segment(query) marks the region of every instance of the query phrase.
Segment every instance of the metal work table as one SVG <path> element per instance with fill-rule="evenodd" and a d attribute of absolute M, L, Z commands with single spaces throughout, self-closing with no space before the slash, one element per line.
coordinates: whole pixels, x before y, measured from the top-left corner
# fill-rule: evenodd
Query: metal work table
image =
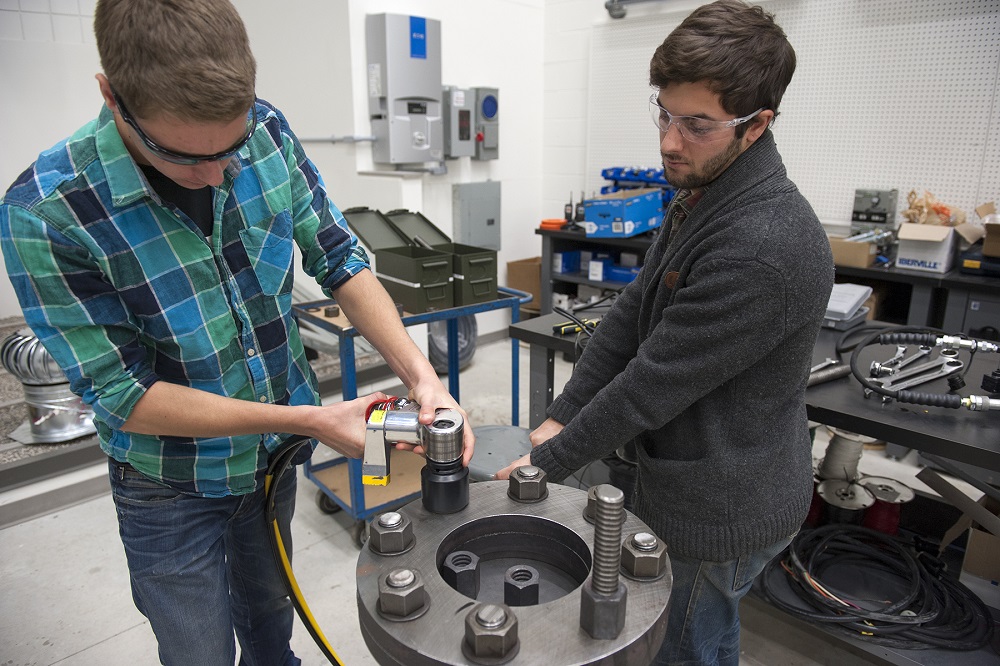
<path fill-rule="evenodd" d="M 851 376 L 809 388 L 806 395 L 808 416 L 812 420 L 856 433 L 874 437 L 947 458 L 1000 472 L 1000 412 L 979 412 L 893 403 L 884 404 L 875 396 L 865 399 L 860 385 Z M 510 325 L 510 337 L 530 343 L 530 375 L 529 426 L 535 429 L 545 418 L 545 411 L 553 399 L 553 365 L 556 352 L 574 353 L 574 336 L 560 336 L 552 333 L 552 326 L 565 320 L 555 313 Z M 966 377 L 968 386 L 961 391 L 962 395 L 983 394 L 980 384 L 983 375 L 998 367 L 1000 359 L 997 355 L 976 354 Z M 814 352 L 814 364 L 836 355 L 834 349 L 841 332 L 822 328 Z M 860 357 L 864 369 L 872 360 L 886 360 L 893 355 L 890 348 L 872 344 Z M 915 389 L 932 392 L 947 392 L 947 381 L 942 379 Z M 967 362 L 969 354 L 962 352 L 961 359 Z M 842 361 L 849 362 L 850 354 L 845 354 Z"/>
<path fill-rule="evenodd" d="M 508 330 L 510 337 L 515 340 L 523 340 L 529 344 L 529 428 L 533 429 L 539 426 L 546 418 L 545 411 L 553 401 L 554 363 L 556 353 L 575 354 L 576 344 L 576 334 L 559 335 L 552 332 L 553 325 L 565 322 L 566 318 L 558 314 L 548 314 L 517 323 L 512 323 Z M 588 316 L 600 314 L 598 310 L 588 311 Z"/>
<path fill-rule="evenodd" d="M 316 484 L 328 502 L 319 505 L 330 512 L 343 508 L 358 522 L 357 527 L 363 527 L 365 519 L 419 497 L 419 474 L 417 474 L 415 490 L 412 484 L 392 484 L 397 494 L 387 497 L 381 493 L 382 503 L 370 507 L 366 505 L 365 488 L 362 482 L 362 460 L 339 457 L 317 464 L 307 461 L 304 467 L 306 477 Z M 521 304 L 531 299 L 530 294 L 498 286 L 501 297 L 495 300 L 418 314 L 404 314 L 402 320 L 404 327 L 444 320 L 447 326 L 448 354 L 448 389 L 456 401 L 460 401 L 458 318 L 483 312 L 510 308 L 513 323 L 519 322 Z M 322 300 L 293 305 L 296 317 L 338 336 L 342 380 L 342 394 L 344 401 L 358 398 L 354 339 L 361 335 L 342 313 L 335 317 L 324 317 L 324 307 L 335 304 L 334 300 Z M 517 341 L 511 341 L 512 381 L 512 424 L 519 424 L 519 357 Z M 327 471 L 343 471 L 345 464 L 347 471 L 346 485 L 349 489 L 346 497 L 342 497 L 329 487 Z"/>
<path fill-rule="evenodd" d="M 946 458 L 1000 472 L 1000 412 L 971 412 L 967 410 L 902 404 L 895 402 L 885 404 L 876 396 L 865 399 L 860 385 L 852 376 L 810 387 L 806 394 L 808 418 L 828 425 L 891 442 Z M 1000 366 L 1000 356 L 976 353 L 966 375 L 967 386 L 959 392 L 963 396 L 973 394 L 984 395 L 980 385 L 983 375 Z M 822 329 L 814 351 L 814 364 L 836 355 L 834 349 L 842 332 Z M 872 361 L 883 361 L 893 356 L 893 348 L 874 344 L 860 354 L 860 368 L 867 369 Z M 948 391 L 947 381 L 941 378 L 912 390 L 943 393 Z M 961 360 L 968 363 L 968 353 L 961 352 Z M 843 362 L 849 363 L 850 353 L 843 355 Z"/>
<path fill-rule="evenodd" d="M 1000 471 L 1000 412 L 979 412 L 882 402 L 877 395 L 865 400 L 861 385 L 851 376 L 809 387 L 806 394 L 808 418 L 825 424 L 889 441 L 961 462 Z M 994 663 L 995 655 L 989 646 L 971 654 L 940 649 L 923 651 L 889 649 L 845 637 L 829 629 L 806 623 L 749 594 L 743 602 L 760 612 L 762 622 L 774 622 L 812 634 L 811 644 L 838 646 L 874 663 L 898 666 L 921 664 L 932 666 L 954 663 L 958 660 L 971 664 Z M 545 410 L 553 399 L 553 362 L 556 353 L 575 353 L 574 335 L 560 336 L 552 332 L 552 325 L 565 321 L 556 313 L 510 325 L 510 337 L 530 343 L 530 422 L 533 429 L 545 419 Z M 959 392 L 963 395 L 986 393 L 980 388 L 981 376 L 999 367 L 1000 355 L 977 354 L 972 360 L 966 379 L 968 386 Z M 836 357 L 835 347 L 843 332 L 822 328 L 814 350 L 813 363 Z M 867 368 L 872 360 L 883 361 L 893 356 L 894 348 L 873 344 L 860 353 L 861 368 Z M 914 389 L 929 392 L 946 392 L 948 388 L 946 380 L 942 379 Z M 849 351 L 841 358 L 846 364 L 851 360 Z M 961 351 L 960 358 L 967 363 L 969 354 Z M 859 334 L 851 340 L 856 342 L 865 336 Z M 1000 618 L 1000 611 L 994 610 L 994 619 Z"/>

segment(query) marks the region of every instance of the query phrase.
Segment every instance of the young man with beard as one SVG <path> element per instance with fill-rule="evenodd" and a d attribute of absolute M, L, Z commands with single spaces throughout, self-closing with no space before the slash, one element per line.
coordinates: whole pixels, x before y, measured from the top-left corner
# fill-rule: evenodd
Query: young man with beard
<path fill-rule="evenodd" d="M 533 451 L 497 474 L 506 479 L 514 467 L 531 463 L 555 481 L 633 441 L 638 466 L 633 510 L 668 546 L 674 579 L 667 630 L 656 664 L 738 664 L 739 655 L 739 602 L 765 564 L 784 549 L 806 516 L 811 498 L 811 451 L 804 397 L 813 348 L 833 283 L 833 263 L 825 233 L 810 206 L 787 176 L 770 128 L 795 67 L 795 53 L 771 15 L 737 0 L 721 0 L 695 10 L 658 47 L 650 64 L 650 109 L 658 129 L 666 180 L 679 190 L 665 216 L 662 232 L 647 254 L 640 275 L 625 290 L 596 330 L 563 392 L 548 409 L 548 419 L 532 433 Z"/>

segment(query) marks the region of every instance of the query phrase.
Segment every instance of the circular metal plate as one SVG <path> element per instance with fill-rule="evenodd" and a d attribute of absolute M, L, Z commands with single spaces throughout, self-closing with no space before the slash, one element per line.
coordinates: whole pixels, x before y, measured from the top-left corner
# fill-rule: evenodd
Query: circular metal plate
<path fill-rule="evenodd" d="M 588 496 L 584 491 L 556 484 L 549 485 L 549 498 L 536 504 L 523 504 L 508 498 L 506 480 L 470 484 L 470 505 L 460 512 L 446 515 L 430 514 L 417 499 L 399 510 L 412 519 L 416 541 L 412 551 L 389 559 L 364 548 L 359 557 L 357 569 L 357 590 L 361 631 L 371 652 L 380 664 L 470 664 L 463 651 L 465 614 L 478 602 L 452 589 L 439 574 L 439 566 L 449 552 L 461 547 L 466 534 L 490 543 L 504 542 L 503 552 L 480 553 L 490 571 L 489 561 L 521 559 L 530 564 L 546 549 L 538 547 L 538 526 L 551 522 L 551 534 L 567 543 L 566 549 L 571 552 L 578 541 L 593 553 L 594 527 L 582 517 Z M 669 563 L 665 575 L 654 581 L 631 580 L 623 576 L 619 582 L 628 589 L 626 625 L 616 639 L 596 641 L 580 628 L 581 586 L 572 584 L 556 598 L 535 605 L 513 608 L 518 620 L 519 649 L 511 664 L 543 663 L 552 666 L 587 664 L 635 664 L 651 662 L 666 633 L 667 605 L 673 581 Z M 378 614 L 378 579 L 399 567 L 420 570 L 431 602 L 425 615 L 408 622 L 389 622 Z M 623 538 L 651 529 L 629 512 L 623 525 Z M 582 578 L 578 569 L 566 575 L 572 581 Z M 521 534 L 519 526 L 531 524 L 531 529 Z M 491 588 L 484 580 L 483 591 Z"/>

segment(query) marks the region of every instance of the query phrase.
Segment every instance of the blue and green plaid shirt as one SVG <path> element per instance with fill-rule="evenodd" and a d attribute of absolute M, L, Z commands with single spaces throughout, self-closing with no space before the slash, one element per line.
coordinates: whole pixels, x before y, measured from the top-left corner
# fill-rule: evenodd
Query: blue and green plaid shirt
<path fill-rule="evenodd" d="M 162 380 L 237 399 L 282 404 L 317 404 L 316 382 L 292 317 L 293 242 L 301 248 L 304 268 L 328 293 L 368 266 L 368 259 L 328 196 L 319 174 L 277 109 L 258 99 L 258 125 L 250 142 L 230 161 L 222 185 L 214 191 L 214 232 L 208 239 L 187 215 L 159 198 L 125 148 L 108 108 L 67 140 L 46 151 L 13 184 L 0 203 L 0 239 L 7 269 L 27 322 L 67 375 L 73 391 L 93 408 L 101 447 L 108 455 L 182 491 L 207 496 L 249 493 L 259 485 L 268 453 L 282 444 L 283 434 L 210 438 L 158 437 L 123 432 L 121 428 L 142 395 L 154 382 Z"/>

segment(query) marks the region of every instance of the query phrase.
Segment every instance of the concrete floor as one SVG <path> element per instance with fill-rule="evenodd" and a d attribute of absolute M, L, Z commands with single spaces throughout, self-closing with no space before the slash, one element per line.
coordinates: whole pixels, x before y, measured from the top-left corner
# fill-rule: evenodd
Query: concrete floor
<path fill-rule="evenodd" d="M 115 512 L 110 495 L 106 494 L 5 529 L 0 533 L 0 572 L 5 590 L 0 599 L 0 666 L 37 664 L 75 666 L 157 663 L 156 645 L 148 624 L 132 604 L 124 555 L 117 533 Z M 345 665 L 375 664 L 359 633 L 355 593 L 355 566 L 359 552 L 349 533 L 354 521 L 343 514 L 326 515 L 316 507 L 316 487 L 300 474 L 296 516 L 293 522 L 294 566 L 298 581 L 317 621 Z M 509 340 L 480 345 L 470 366 L 461 375 L 462 402 L 474 424 L 511 424 Z M 742 664 L 795 666 L 866 663 L 831 646 L 816 648 L 808 634 L 790 641 L 791 632 L 772 620 L 755 615 L 744 619 Z M 326 663 L 297 617 L 292 646 L 306 665 Z M 528 349 L 521 347 L 521 423 L 527 423 Z M 556 385 L 560 388 L 569 376 L 572 366 L 559 358 L 556 369 Z M 77 479 L 107 474 L 105 465 L 75 474 Z"/>

